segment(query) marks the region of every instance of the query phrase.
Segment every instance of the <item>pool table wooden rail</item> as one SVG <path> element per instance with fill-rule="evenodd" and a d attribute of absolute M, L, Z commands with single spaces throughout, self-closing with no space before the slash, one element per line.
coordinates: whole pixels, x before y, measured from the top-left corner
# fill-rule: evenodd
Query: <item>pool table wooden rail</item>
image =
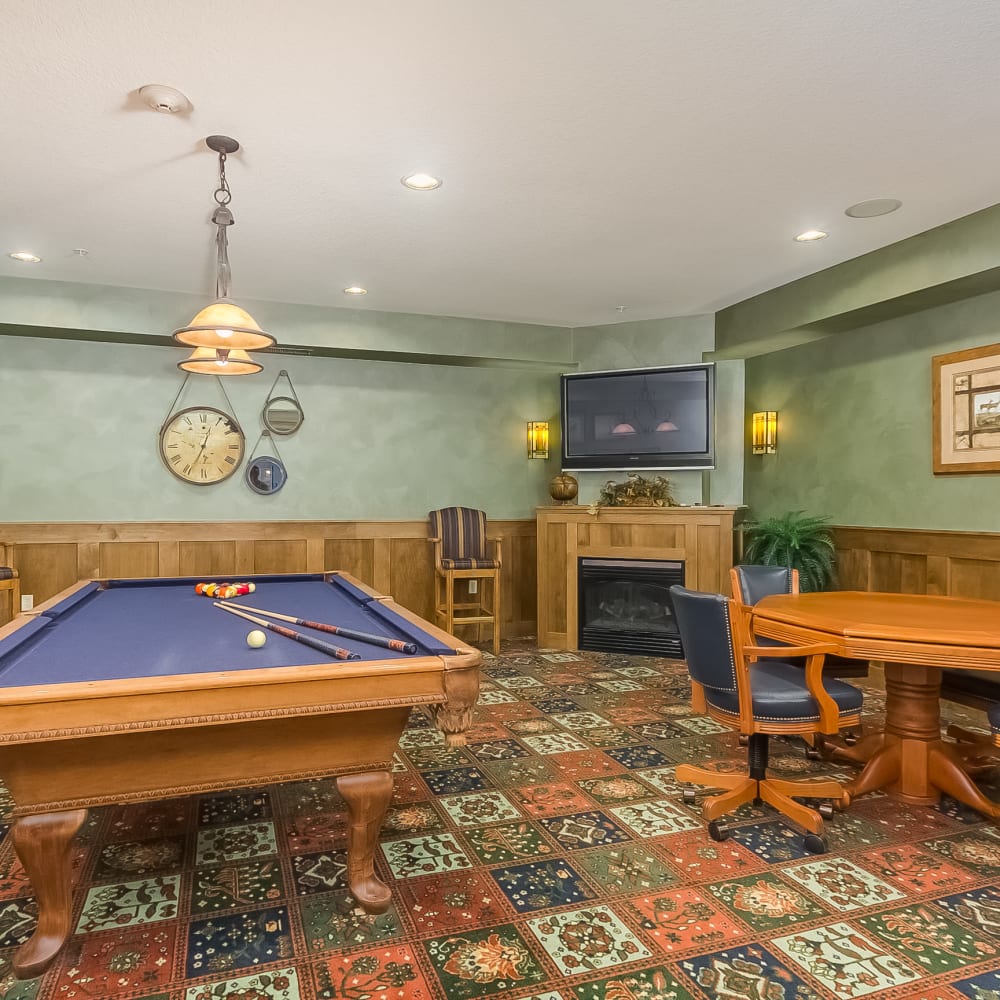
<path fill-rule="evenodd" d="M 0 674 L 0 744 L 72 739 L 76 737 L 204 726 L 290 716 L 312 715 L 420 704 L 441 705 L 436 717 L 448 745 L 462 745 L 472 712 L 458 707 L 470 699 L 460 690 L 474 676 L 477 695 L 480 651 L 457 645 L 454 638 L 346 574 L 338 574 L 391 610 L 443 642 L 455 646 L 455 656 L 418 656 L 390 660 L 335 661 L 299 666 L 207 672 L 109 680 L 3 687 Z M 0 641 L 27 626 L 41 614 L 91 584 L 83 580 L 0 629 Z M 234 700 L 233 687 L 239 688 L 239 698 Z"/>

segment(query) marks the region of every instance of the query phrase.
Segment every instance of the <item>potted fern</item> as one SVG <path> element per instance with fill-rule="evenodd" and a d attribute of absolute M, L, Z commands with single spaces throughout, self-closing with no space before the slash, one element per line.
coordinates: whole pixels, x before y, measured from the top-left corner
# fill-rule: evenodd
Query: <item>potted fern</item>
<path fill-rule="evenodd" d="M 744 561 L 750 564 L 784 566 L 798 570 L 801 591 L 819 591 L 829 586 L 833 578 L 835 559 L 835 551 L 832 531 L 826 517 L 807 516 L 803 511 L 792 511 L 784 514 L 748 523 L 745 527 Z"/>

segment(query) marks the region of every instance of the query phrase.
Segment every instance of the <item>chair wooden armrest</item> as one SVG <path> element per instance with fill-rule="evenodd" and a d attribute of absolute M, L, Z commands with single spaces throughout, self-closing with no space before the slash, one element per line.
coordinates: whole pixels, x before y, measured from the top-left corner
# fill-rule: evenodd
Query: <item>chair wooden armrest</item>
<path fill-rule="evenodd" d="M 837 734 L 840 730 L 840 713 L 838 705 L 826 689 L 823 683 L 823 669 L 825 658 L 825 647 L 818 646 L 821 651 L 808 656 L 805 671 L 805 678 L 808 689 L 817 702 L 820 716 L 819 721 L 820 732 L 824 734 Z"/>
<path fill-rule="evenodd" d="M 498 536 L 487 540 L 493 543 L 494 547 L 494 558 L 499 565 L 502 565 L 502 554 L 501 550 L 502 542 L 502 536 Z"/>
<path fill-rule="evenodd" d="M 760 656 L 775 660 L 778 655 L 796 658 L 806 657 L 805 679 L 808 689 L 817 702 L 819 710 L 819 721 L 820 731 L 825 734 L 835 734 L 840 731 L 839 719 L 840 713 L 836 702 L 829 694 L 823 684 L 822 673 L 826 654 L 836 653 L 836 647 L 831 644 L 820 643 L 803 646 L 744 647 L 743 652 L 751 661 L 751 666 Z M 748 665 L 744 678 L 748 680 L 748 687 L 752 686 L 752 676 Z"/>
<path fill-rule="evenodd" d="M 435 571 L 439 573 L 442 572 L 441 557 L 441 549 L 442 541 L 440 537 L 430 537 L 426 540 L 433 545 L 433 551 Z"/>

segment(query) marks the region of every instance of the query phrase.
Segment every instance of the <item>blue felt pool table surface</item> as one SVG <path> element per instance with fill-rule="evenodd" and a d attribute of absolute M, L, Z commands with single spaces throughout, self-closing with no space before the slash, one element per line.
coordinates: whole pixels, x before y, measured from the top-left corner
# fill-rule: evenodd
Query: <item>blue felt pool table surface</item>
<path fill-rule="evenodd" d="M 215 607 L 213 600 L 195 593 L 196 578 L 94 581 L 35 616 L 31 621 L 0 640 L 0 688 L 295 666 L 339 661 L 291 639 L 268 631 L 266 645 L 255 649 L 247 646 L 246 635 L 258 626 Z M 241 604 L 415 643 L 417 656 L 453 655 L 454 649 L 335 573 L 239 577 L 255 583 L 256 592 L 225 602 L 238 608 Z M 361 654 L 362 660 L 388 661 L 414 658 L 409 654 L 279 621 L 293 630 Z"/>

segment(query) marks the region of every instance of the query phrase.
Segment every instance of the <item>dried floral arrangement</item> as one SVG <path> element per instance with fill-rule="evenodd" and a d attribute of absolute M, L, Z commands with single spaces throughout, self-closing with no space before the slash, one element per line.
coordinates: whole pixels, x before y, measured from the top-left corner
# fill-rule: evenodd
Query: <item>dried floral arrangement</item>
<path fill-rule="evenodd" d="M 624 484 L 608 480 L 601 491 L 597 506 L 647 506 L 660 507 L 679 506 L 672 493 L 670 481 L 661 476 L 657 476 L 652 479 L 648 479 L 636 473 L 628 473 Z"/>

